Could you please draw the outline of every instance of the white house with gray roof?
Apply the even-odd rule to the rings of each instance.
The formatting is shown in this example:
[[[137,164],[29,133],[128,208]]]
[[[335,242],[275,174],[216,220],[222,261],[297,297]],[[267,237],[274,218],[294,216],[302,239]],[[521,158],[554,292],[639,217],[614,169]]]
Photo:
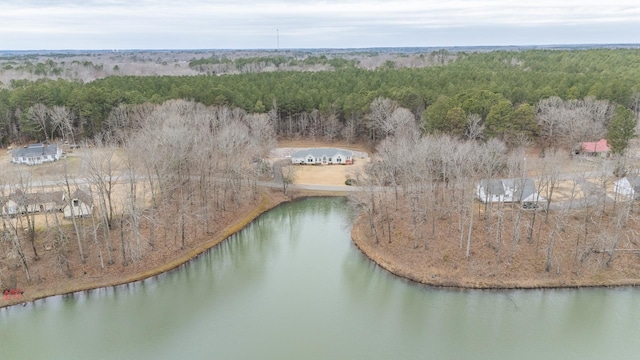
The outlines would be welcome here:
[[[60,191],[31,193],[24,193],[20,190],[16,190],[15,192],[5,197],[0,197],[0,213],[3,215],[8,215],[13,216],[19,214],[46,212],[52,212],[61,211],[65,203],[66,198],[64,192]]]
[[[533,179],[485,179],[481,180],[477,187],[477,196],[480,201],[484,203],[495,202],[514,202],[524,204],[536,204],[546,202],[546,199],[539,195]]]
[[[12,150],[12,162],[18,164],[37,165],[46,162],[51,162],[59,160],[62,154],[61,148],[55,144],[46,145],[39,143],[37,144],[31,144],[27,147],[23,148],[17,148]]]
[[[309,164],[313,165],[318,164],[324,165],[333,164],[353,164],[353,151],[334,148],[312,148],[310,149],[298,150],[291,155],[291,160],[292,164]]]

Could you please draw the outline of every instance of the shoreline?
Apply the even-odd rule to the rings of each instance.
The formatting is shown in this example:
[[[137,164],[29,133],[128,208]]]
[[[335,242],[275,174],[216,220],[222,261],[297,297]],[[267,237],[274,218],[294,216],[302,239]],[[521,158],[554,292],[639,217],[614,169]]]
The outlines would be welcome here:
[[[86,283],[81,281],[77,286],[72,286],[65,288],[56,287],[55,285],[43,291],[25,291],[21,299],[14,299],[0,304],[0,309],[30,303],[50,297],[59,296],[103,288],[120,286],[140,281],[169,272],[187,263],[207,251],[213,248],[243,229],[264,213],[280,205],[297,199],[297,197],[289,196],[286,197],[281,194],[275,194],[263,193],[261,203],[252,210],[242,216],[239,220],[225,226],[222,230],[215,234],[209,239],[199,243],[193,248],[176,258],[160,266],[154,268],[131,274],[127,274],[121,278],[113,279],[102,279]]]
[[[377,246],[369,242],[363,230],[366,226],[363,222],[361,217],[356,217],[351,232],[351,240],[358,250],[372,262],[393,275],[418,284],[434,287],[467,290],[521,290],[554,289],[601,288],[626,287],[640,286],[640,279],[634,279],[628,278],[603,280],[599,282],[580,279],[568,282],[560,280],[551,281],[542,279],[506,280],[494,280],[477,277],[458,277],[449,275],[446,271],[435,272],[430,276],[421,275],[416,269],[412,269],[394,259],[383,251],[374,251]]]
[[[471,278],[464,278],[447,275],[446,272],[440,272],[435,276],[428,277],[420,274],[414,269],[409,268],[382,253],[374,251],[377,245],[369,243],[363,229],[367,227],[362,223],[361,218],[356,218],[351,230],[351,240],[358,250],[372,262],[386,271],[397,277],[419,284],[435,287],[465,290],[514,290],[598,288],[623,287],[640,286],[640,279],[632,279],[628,278],[595,282],[583,279],[569,282],[526,279],[526,285],[523,281],[513,280],[493,280],[479,277]],[[64,295],[110,287],[114,287],[141,281],[176,269],[223,242],[234,234],[242,230],[260,216],[282,204],[310,197],[344,197],[345,193],[338,191],[304,190],[291,189],[290,194],[285,195],[278,193],[274,196],[267,193],[263,194],[260,204],[237,221],[229,224],[211,238],[198,244],[186,253],[158,267],[128,275],[118,279],[108,279],[86,283],[61,289],[54,286],[44,291],[28,293],[20,299],[0,304],[0,309],[21,305],[50,297]]]
[[[345,197],[347,192],[332,190],[289,189],[289,193],[285,195],[280,192],[270,192],[270,188],[265,188],[260,204],[245,214],[237,221],[227,225],[220,231],[207,240],[201,242],[184,254],[160,266],[114,279],[103,279],[88,282],[78,279],[78,285],[63,287],[54,285],[44,291],[35,291],[27,287],[24,295],[19,299],[6,300],[0,304],[0,309],[23,305],[54,296],[61,296],[81,292],[124,285],[140,281],[172,271],[187,263],[207,251],[222,243],[236,233],[242,230],[254,221],[261,215],[283,204],[311,197]]]

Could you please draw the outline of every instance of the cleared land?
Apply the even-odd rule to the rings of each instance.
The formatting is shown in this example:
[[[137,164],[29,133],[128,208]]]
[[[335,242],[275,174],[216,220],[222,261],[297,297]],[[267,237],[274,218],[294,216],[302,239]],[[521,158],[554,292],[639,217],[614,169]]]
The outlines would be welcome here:
[[[354,152],[354,164],[350,165],[292,165],[293,175],[293,183],[303,185],[318,185],[345,186],[346,179],[356,179],[364,174],[365,167],[371,160],[367,148],[361,145],[357,145],[335,142],[337,143],[330,143],[303,141],[280,141],[277,148],[271,154],[272,160],[285,159],[297,150],[312,148],[327,147],[346,149],[350,150]]]

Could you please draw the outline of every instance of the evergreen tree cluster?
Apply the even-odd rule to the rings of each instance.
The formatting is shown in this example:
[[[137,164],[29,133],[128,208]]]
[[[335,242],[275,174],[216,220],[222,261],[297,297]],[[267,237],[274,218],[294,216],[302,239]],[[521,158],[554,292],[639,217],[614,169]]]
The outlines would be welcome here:
[[[302,114],[320,113],[322,119],[335,118],[340,124],[357,123],[360,137],[366,136],[369,106],[378,97],[390,98],[422,120],[424,130],[433,133],[463,134],[466,130],[468,116],[475,113],[481,117],[485,137],[508,138],[523,134],[532,138],[539,136],[535,119],[537,102],[553,96],[568,100],[589,97],[607,100],[628,110],[638,111],[640,75],[637,65],[640,49],[593,49],[589,50],[555,50],[499,51],[476,53],[458,53],[455,61],[443,65],[424,68],[403,68],[383,67],[376,70],[366,70],[352,66],[353,62],[337,58],[310,58],[303,61],[332,64],[334,70],[313,72],[297,71],[279,71],[230,75],[172,76],[113,76],[86,83],[64,80],[13,80],[0,89],[0,143],[6,144],[18,141],[42,140],[42,136],[30,122],[29,109],[39,103],[48,107],[65,106],[73,116],[72,123],[79,137],[92,137],[104,131],[104,125],[112,110],[123,104],[159,104],[171,99],[187,99],[207,105],[237,107],[250,113],[276,111],[278,122],[297,121]],[[191,66],[228,61],[216,58],[195,60]],[[245,66],[258,59],[239,60],[235,63]],[[292,61],[266,58],[260,61]],[[285,126],[276,126],[281,136],[283,130]]]

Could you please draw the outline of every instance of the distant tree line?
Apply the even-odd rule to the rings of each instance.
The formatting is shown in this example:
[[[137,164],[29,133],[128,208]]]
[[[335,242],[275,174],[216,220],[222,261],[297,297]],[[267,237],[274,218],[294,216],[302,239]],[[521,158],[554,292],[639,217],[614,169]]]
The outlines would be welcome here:
[[[454,61],[427,68],[394,68],[390,66],[371,71],[345,65],[333,71],[304,72],[300,71],[280,71],[214,76],[112,76],[87,83],[60,80],[11,80],[6,89],[0,90],[0,143],[5,144],[74,135],[75,139],[91,138],[106,131],[112,111],[124,105],[159,104],[172,99],[186,99],[208,106],[224,106],[241,109],[249,113],[276,112],[275,127],[278,137],[315,137],[375,140],[381,136],[370,107],[375,99],[384,98],[411,112],[421,123],[423,129],[430,133],[444,133],[452,135],[502,139],[508,142],[523,136],[542,141],[548,141],[536,118],[553,97],[563,101],[608,102],[636,112],[640,109],[640,77],[636,63],[640,50],[630,49],[596,49],[581,51],[538,50],[519,52],[458,53]],[[42,106],[48,109],[64,109],[68,115],[66,128],[56,124],[51,117],[39,118],[33,108]],[[205,65],[223,59],[203,59],[194,61],[193,66]],[[332,62],[336,59],[308,58],[304,61]],[[244,61],[242,67],[257,62],[258,58]],[[589,136],[601,136],[596,130]]]
[[[292,70],[296,67],[303,69],[313,66],[322,65],[326,65],[326,70],[332,70],[348,68],[352,68],[356,66],[358,60],[352,59],[348,59],[338,56],[327,57],[326,55],[312,56],[305,56],[304,57],[279,55],[275,56],[243,57],[235,59],[231,59],[223,55],[219,56],[214,55],[208,58],[202,58],[193,60],[189,62],[189,67],[203,73],[213,74],[220,73],[227,73],[231,71],[237,71],[242,73],[257,72],[266,68],[271,67],[277,69]]]

